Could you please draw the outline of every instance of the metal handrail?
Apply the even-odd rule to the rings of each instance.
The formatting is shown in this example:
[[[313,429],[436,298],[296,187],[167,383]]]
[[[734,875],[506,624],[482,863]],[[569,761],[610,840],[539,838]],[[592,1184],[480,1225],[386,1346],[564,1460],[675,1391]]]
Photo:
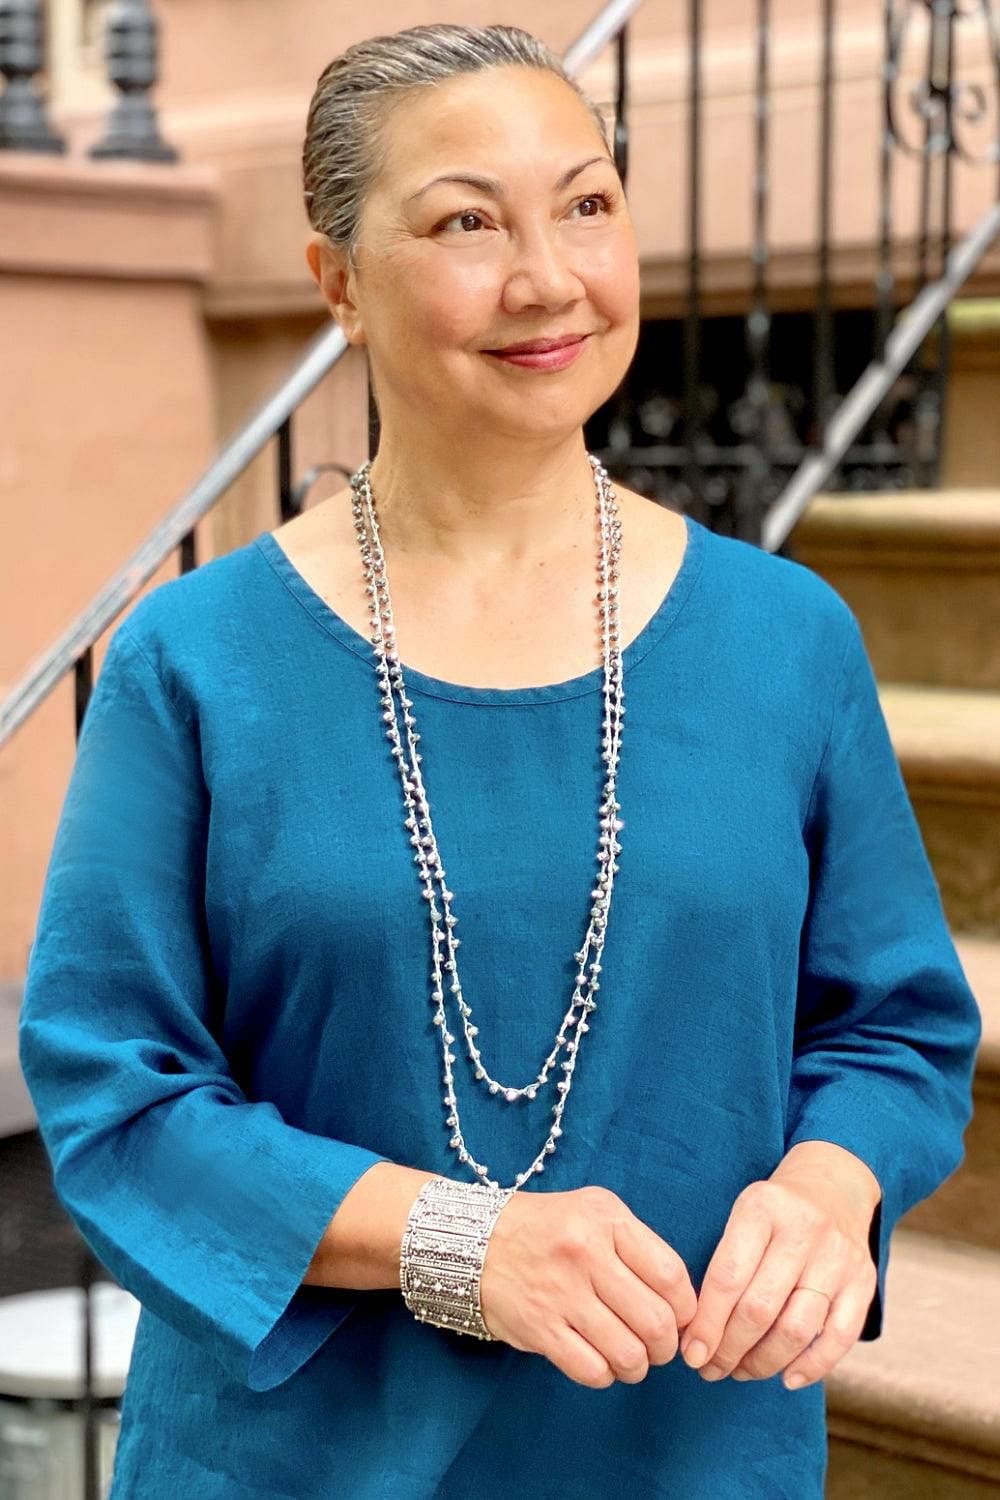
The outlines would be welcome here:
[[[939,279],[926,285],[914,301],[900,315],[885,343],[884,358],[871,361],[829,420],[820,449],[807,454],[783,490],[762,517],[761,544],[766,551],[776,551],[791,533],[809,504],[844,457],[850,445],[888,393],[892,385],[961,287],[1000,235],[1000,204],[993,205],[947,257],[945,271]]]
[[[49,649],[36,658],[0,705],[0,747],[4,744],[105,632],[141,589],[277,433],[306,397],[350,347],[339,325],[335,323],[317,333],[289,374],[224,445],[195,484],[170,511]],[[563,55],[563,65],[572,76],[586,67],[637,11],[644,0],[609,0]]]
[[[615,38],[639,7],[643,0],[610,0],[563,55],[562,62],[568,73],[575,75],[588,66],[607,44]]]

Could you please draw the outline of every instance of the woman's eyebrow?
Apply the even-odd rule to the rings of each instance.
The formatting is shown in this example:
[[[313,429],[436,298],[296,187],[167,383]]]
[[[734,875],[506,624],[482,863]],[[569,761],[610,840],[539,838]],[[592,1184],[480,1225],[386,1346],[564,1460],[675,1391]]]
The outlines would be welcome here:
[[[468,185],[483,193],[501,199],[505,194],[503,184],[497,179],[472,174],[439,174],[403,201],[409,203],[440,182],[453,182]],[[589,158],[570,169],[556,182],[552,191],[558,191],[564,188],[581,172],[590,165],[601,162],[614,166],[614,160],[607,154]]]

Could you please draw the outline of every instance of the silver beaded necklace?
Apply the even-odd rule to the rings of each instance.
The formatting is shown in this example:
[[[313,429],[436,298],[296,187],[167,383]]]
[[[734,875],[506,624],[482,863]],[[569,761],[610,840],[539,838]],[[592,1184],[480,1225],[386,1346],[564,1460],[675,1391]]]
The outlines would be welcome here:
[[[500,1187],[487,1168],[470,1154],[462,1133],[451,1065],[456,1061],[444,1010],[443,969],[451,978],[475,1078],[506,1103],[535,1098],[565,1047],[569,1058],[560,1064],[566,1078],[557,1081],[553,1124],[542,1149],[509,1191],[516,1191],[532,1174],[544,1171],[544,1157],[553,1153],[573,1078],[581,1035],[590,1029],[586,1017],[593,1012],[613,886],[621,844],[616,835],[623,826],[616,797],[616,783],[624,705],[618,605],[618,569],[622,536],[616,494],[601,462],[588,453],[594,479],[600,534],[600,588],[597,596],[602,623],[604,664],[602,754],[606,769],[600,808],[596,887],[591,892],[590,920],[582,948],[574,956],[579,966],[573,997],[542,1068],[533,1082],[519,1087],[504,1084],[490,1076],[475,1040],[479,1032],[462,992],[455,953],[461,941],[452,932],[457,922],[431,822],[429,805],[423,785],[411,699],[407,695],[398,653],[385,562],[370,481],[371,459],[351,475],[352,507],[364,571],[383,718],[400,775],[407,815],[405,821],[420,874],[422,894],[429,904],[432,934],[433,1019],[441,1035],[449,1144],[490,1188]],[[395,692],[398,696],[406,734],[406,750],[399,733]],[[435,901],[434,880],[440,888],[444,919]],[[589,947],[596,951],[588,966]]]

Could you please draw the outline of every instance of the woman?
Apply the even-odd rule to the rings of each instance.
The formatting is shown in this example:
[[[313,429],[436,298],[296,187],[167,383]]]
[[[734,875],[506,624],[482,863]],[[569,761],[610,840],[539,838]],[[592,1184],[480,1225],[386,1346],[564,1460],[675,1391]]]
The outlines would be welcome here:
[[[817,575],[613,486],[584,448],[583,423],[619,386],[637,346],[640,286],[633,226],[599,116],[541,42],[515,27],[416,27],[352,47],[319,78],[304,144],[311,270],[350,343],[368,349],[382,421],[378,456],[322,505],[145,596],[114,633],[90,704],[48,871],[21,1022],[21,1055],[62,1199],[105,1266],[143,1302],[123,1408],[112,1500],[208,1497],[670,1497],[822,1496],[826,1463],[823,1379],[855,1342],[881,1332],[890,1230],[961,1162],[980,1018],[951,941],[854,614]],[[569,337],[562,355],[510,358],[510,345]],[[447,1272],[425,1273],[446,1241],[462,1252]]]

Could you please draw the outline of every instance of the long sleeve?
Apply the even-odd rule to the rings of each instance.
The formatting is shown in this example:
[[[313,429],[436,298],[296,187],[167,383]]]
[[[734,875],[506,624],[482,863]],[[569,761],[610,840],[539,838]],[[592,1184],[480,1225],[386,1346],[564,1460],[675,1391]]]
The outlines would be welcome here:
[[[805,1140],[827,1140],[852,1151],[872,1169],[883,1190],[871,1225],[870,1244],[878,1271],[878,1285],[860,1338],[875,1339],[882,1331],[890,1235],[899,1218],[949,1177],[964,1159],[963,1135],[972,1113],[972,1075],[983,1024],[947,926],[940,896],[879,701],[876,681],[856,617],[845,607],[846,639],[826,747],[817,771],[806,826],[811,875],[809,903],[801,941],[795,1041],[785,1148]]]
[[[293,1127],[268,1100],[249,1102],[232,1076],[211,1024],[225,1002],[212,966],[205,924],[204,875],[210,800],[202,770],[197,730],[172,699],[125,621],[112,636],[86,713],[50,859],[28,969],[19,1030],[20,1057],[61,1202],[100,1261],[152,1313],[214,1354],[231,1375],[254,1391],[270,1390],[294,1374],[366,1294],[300,1284],[329,1220],[360,1176],[383,1157],[377,1152]]]

